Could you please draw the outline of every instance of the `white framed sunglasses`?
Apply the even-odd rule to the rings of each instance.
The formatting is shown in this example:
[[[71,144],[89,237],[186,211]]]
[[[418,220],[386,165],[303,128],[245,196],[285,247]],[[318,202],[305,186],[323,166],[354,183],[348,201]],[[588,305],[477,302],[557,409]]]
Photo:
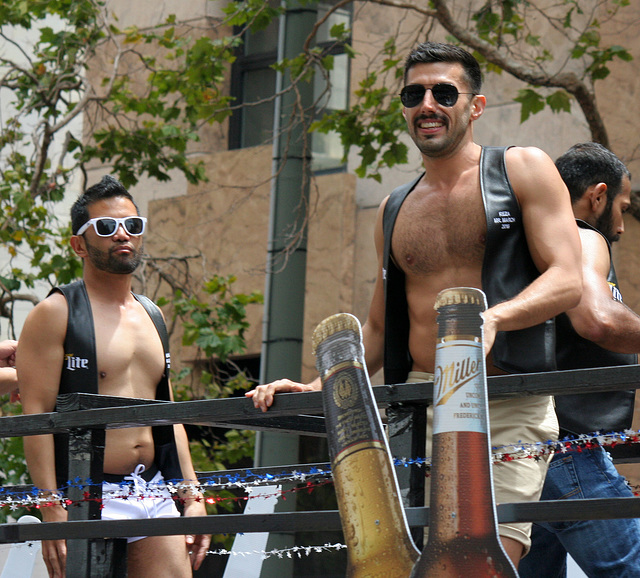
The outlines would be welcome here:
[[[122,224],[126,233],[132,236],[141,236],[145,231],[147,218],[138,216],[132,216],[123,218],[103,217],[93,218],[87,221],[78,231],[76,235],[81,236],[91,225],[99,237],[109,237],[114,235]]]

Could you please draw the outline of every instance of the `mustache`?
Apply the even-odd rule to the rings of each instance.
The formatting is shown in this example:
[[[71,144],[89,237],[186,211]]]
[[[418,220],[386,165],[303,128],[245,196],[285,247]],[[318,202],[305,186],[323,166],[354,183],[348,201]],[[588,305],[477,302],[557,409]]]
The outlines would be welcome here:
[[[414,119],[414,126],[423,121],[438,121],[444,123],[446,126],[448,123],[448,119],[441,115],[435,113],[429,114],[422,113]]]
[[[136,249],[131,243],[127,242],[122,242],[113,246],[108,249],[108,254],[110,258],[118,258],[117,252],[123,248],[127,248],[130,252],[130,257],[138,258],[142,256],[143,252],[143,247]]]

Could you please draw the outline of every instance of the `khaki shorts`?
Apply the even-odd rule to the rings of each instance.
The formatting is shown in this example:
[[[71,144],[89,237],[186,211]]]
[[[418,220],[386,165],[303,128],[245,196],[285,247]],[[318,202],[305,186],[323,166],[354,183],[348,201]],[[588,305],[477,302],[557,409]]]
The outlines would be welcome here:
[[[533,396],[504,400],[489,401],[491,445],[498,448],[521,442],[544,442],[558,439],[558,423],[553,404],[553,398],[549,396]],[[527,458],[493,464],[493,481],[496,503],[527,502],[539,501],[549,463],[553,455],[544,455],[539,460]],[[499,534],[517,541],[524,546],[523,557],[531,548],[531,523],[499,524]],[[430,457],[432,453],[431,442],[431,435],[433,419],[433,409],[431,405],[427,412],[427,439],[426,456]],[[406,382],[421,382],[433,380],[433,375],[420,372],[410,372]],[[428,506],[430,496],[430,477],[425,480],[425,502]]]

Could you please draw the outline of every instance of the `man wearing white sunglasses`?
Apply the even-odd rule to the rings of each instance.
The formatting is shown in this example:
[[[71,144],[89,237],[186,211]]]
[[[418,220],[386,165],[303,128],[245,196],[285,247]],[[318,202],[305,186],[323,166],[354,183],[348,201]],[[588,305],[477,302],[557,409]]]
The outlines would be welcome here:
[[[150,300],[131,291],[132,275],[141,262],[146,219],[139,216],[137,206],[128,191],[114,178],[107,176],[77,199],[71,210],[72,228],[71,246],[84,263],[83,280],[57,288],[29,314],[23,329],[17,352],[17,364],[24,414],[53,412],[59,393],[84,392],[138,398],[170,400],[168,339],[162,313]],[[178,497],[184,500],[184,515],[200,516],[206,513],[189,453],[188,441],[183,425],[112,429],[106,431],[102,519],[119,519],[175,517],[179,514],[163,480],[183,482]],[[187,577],[200,566],[208,549],[210,536],[140,536],[128,538],[127,573],[132,576]],[[61,436],[43,435],[24,438],[25,454],[34,484],[41,490],[52,491],[63,487],[67,479],[66,448]],[[43,541],[43,556],[51,578],[64,577],[67,554],[65,540]],[[59,504],[41,509],[44,521],[63,521],[67,519],[66,507]],[[135,498],[127,500],[117,496],[126,481],[133,481]]]

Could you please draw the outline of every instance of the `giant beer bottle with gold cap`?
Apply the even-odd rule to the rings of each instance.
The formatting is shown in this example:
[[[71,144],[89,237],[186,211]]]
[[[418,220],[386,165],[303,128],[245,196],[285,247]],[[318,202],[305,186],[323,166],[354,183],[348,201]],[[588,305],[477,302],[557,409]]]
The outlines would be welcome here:
[[[364,360],[360,323],[356,317],[348,314],[338,314],[324,320],[313,333],[313,346],[316,357],[316,365],[323,383],[322,391],[331,464],[343,531],[348,550],[347,576],[354,578],[407,578],[419,554],[412,541],[400,499],[399,491],[379,413],[375,403]]]
[[[492,481],[486,374],[482,335],[482,313],[486,308],[486,297],[482,291],[472,288],[453,288],[442,291],[437,297],[435,307],[439,312],[434,377],[434,411],[430,506],[430,520],[428,541],[412,574],[412,578],[454,578],[517,577],[517,572],[502,547],[498,534]]]

